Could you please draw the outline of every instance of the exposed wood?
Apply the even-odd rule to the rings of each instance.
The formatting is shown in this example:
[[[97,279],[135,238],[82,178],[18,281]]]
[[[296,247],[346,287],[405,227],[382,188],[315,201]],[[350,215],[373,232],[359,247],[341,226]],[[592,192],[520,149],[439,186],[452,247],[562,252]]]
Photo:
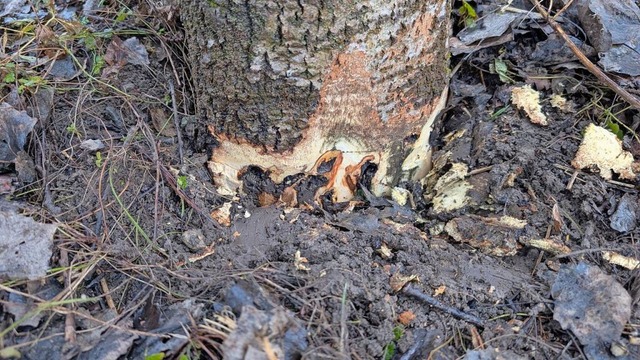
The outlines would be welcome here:
[[[212,155],[209,165],[219,192],[233,195],[241,185],[238,176],[251,164],[268,171],[274,181],[279,182],[289,175],[301,173],[315,174],[321,164],[332,163],[332,169],[327,174],[327,183],[318,194],[332,192],[334,201],[345,201],[352,197],[364,164],[369,161],[379,166],[370,186],[376,195],[387,194],[399,180],[423,178],[430,166],[429,136],[433,122],[446,102],[448,79],[448,56],[446,42],[449,35],[449,2],[444,0],[418,1],[277,1],[232,1],[211,6],[212,2],[185,0],[183,17],[189,41],[200,112],[206,115],[210,130],[219,143]]]

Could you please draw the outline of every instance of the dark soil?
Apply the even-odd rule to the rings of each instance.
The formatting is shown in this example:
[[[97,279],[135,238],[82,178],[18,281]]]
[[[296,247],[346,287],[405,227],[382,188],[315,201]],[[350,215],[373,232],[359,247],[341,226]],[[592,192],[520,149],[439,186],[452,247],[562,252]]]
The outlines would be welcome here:
[[[572,359],[585,357],[578,342],[554,320],[550,289],[562,264],[584,262],[598,266],[630,290],[634,273],[602,259],[602,249],[638,259],[640,228],[621,233],[611,228],[611,217],[624,195],[639,203],[637,181],[606,181],[596,173],[581,172],[568,190],[574,169],[570,166],[588,122],[597,122],[602,111],[590,104],[593,96],[588,89],[600,86],[582,70],[563,70],[563,76],[584,82],[586,90],[564,95],[583,111],[563,113],[543,102],[550,126],[533,125],[524,114],[511,107],[496,117],[495,112],[510,104],[510,87],[486,71],[489,60],[498,57],[523,65],[542,35],[533,30],[500,48],[490,48],[452,59],[462,64],[451,81],[450,105],[437,126],[435,162],[441,159],[440,176],[455,163],[467,164],[477,191],[471,204],[453,212],[437,213],[423,195],[429,185],[404,184],[417,201],[415,210],[363,195],[352,209],[259,207],[255,191],[246,190],[247,196],[231,199],[217,196],[205,166],[214,143],[207,135],[207,121],[196,117],[179,38],[143,34],[139,38],[149,51],[150,66],[128,64],[86,89],[87,76],[56,83],[54,106],[48,121],[37,124],[28,149],[38,170],[38,181],[24,185],[11,196],[14,201],[42,206],[41,219],[62,224],[56,239],[56,254],[51,266],[76,265],[37,284],[5,284],[17,289],[51,299],[74,283],[66,299],[95,298],[47,309],[38,326],[21,326],[4,336],[2,346],[19,345],[23,358],[140,358],[163,351],[170,359],[186,353],[191,358],[220,356],[228,332],[213,332],[204,326],[206,318],[218,325],[226,316],[244,324],[240,310],[252,306],[258,315],[281,319],[280,327],[269,323],[270,342],[304,358],[384,358],[385,352],[394,358],[473,359],[496,359],[489,351],[471,356],[468,350],[499,348],[507,359]],[[455,241],[443,230],[446,222],[469,215],[484,217],[510,216],[528,223],[514,245],[514,255],[498,257],[493,250],[507,245]],[[572,251],[559,257],[526,245],[522,239],[541,238],[550,235]],[[231,200],[231,225],[223,228],[210,219],[210,211]],[[106,145],[98,162],[96,152],[80,149],[82,140],[101,139]],[[450,307],[449,311],[432,306],[408,293],[406,289],[423,292]],[[636,305],[625,334],[634,334],[640,327],[640,313]],[[158,13],[137,16],[153,26],[178,26],[161,22]],[[231,353],[244,342],[263,341],[233,337],[223,348]],[[417,276],[403,291],[394,286],[401,276]],[[564,222],[558,229],[553,229],[553,204],[557,206]],[[20,95],[23,108],[33,112],[32,93]],[[627,359],[640,357],[640,346],[628,344]],[[65,321],[72,326],[76,341],[65,341]],[[605,91],[600,104],[614,104],[614,97]],[[450,141],[438,140],[459,130],[462,135]],[[2,311],[3,327],[16,319]],[[543,97],[553,91],[539,84]],[[252,186],[265,186],[258,175]],[[104,82],[122,91],[126,96],[104,86]],[[192,250],[182,239],[186,236],[192,239]],[[518,86],[532,79],[517,77]],[[634,112],[623,112],[630,122]],[[470,316],[466,320],[451,310]],[[175,128],[173,114],[179,117]]]

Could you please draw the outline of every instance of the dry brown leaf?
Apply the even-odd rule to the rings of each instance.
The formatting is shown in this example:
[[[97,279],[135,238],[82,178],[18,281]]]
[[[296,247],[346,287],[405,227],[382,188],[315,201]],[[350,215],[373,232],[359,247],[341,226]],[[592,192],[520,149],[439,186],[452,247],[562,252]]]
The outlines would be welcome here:
[[[398,322],[405,326],[409,325],[416,317],[416,315],[410,310],[409,310],[402,312],[398,317]]]
[[[399,291],[409,282],[414,281],[418,281],[418,276],[414,274],[414,275],[405,276],[398,272],[395,272],[390,278],[390,285],[393,291],[395,292]]]
[[[269,193],[265,192],[261,192],[258,196],[258,205],[261,207],[269,206],[275,204],[277,200],[275,196]]]
[[[127,50],[123,47],[123,42],[118,36],[114,36],[108,46],[105,52],[104,59],[108,65],[120,68],[126,64],[127,60]]]
[[[472,344],[475,350],[476,349],[485,349],[485,348],[484,342],[480,334],[475,326],[471,325],[469,328],[471,335]]]
[[[560,232],[564,224],[561,216],[558,204],[557,205],[557,201],[553,206],[552,211],[553,224],[553,228],[556,232]]]
[[[495,217],[485,217],[473,215],[462,215],[447,222],[444,229],[448,235],[452,237],[455,241],[467,243],[474,247],[494,256],[511,256],[515,255],[521,246],[518,241],[522,237],[524,229],[527,224],[526,220],[517,219],[509,216]]]

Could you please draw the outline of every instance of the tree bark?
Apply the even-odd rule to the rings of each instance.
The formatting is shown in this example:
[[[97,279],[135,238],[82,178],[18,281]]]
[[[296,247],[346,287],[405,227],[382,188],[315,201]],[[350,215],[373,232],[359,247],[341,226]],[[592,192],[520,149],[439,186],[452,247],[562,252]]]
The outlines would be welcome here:
[[[448,81],[449,0],[372,0],[368,1],[336,0],[226,0],[182,0],[182,19],[186,30],[199,113],[209,121],[209,129],[220,145],[213,151],[209,165],[218,189],[222,194],[235,194],[241,184],[239,176],[251,164],[264,169],[274,181],[280,182],[287,176],[300,173],[317,174],[321,164],[331,164],[331,170],[326,172],[327,183],[320,191],[320,195],[331,191],[334,201],[344,201],[352,198],[364,163],[375,163],[378,167],[371,184],[371,191],[382,196],[403,179],[418,179],[426,174],[430,165],[429,135],[433,121],[445,104]]]

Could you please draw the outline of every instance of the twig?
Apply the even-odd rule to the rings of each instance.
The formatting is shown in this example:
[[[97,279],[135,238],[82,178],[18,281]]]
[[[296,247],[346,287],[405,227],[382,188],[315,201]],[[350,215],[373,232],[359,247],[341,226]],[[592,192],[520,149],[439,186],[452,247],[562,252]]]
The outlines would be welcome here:
[[[346,344],[348,335],[347,326],[347,312],[346,301],[348,285],[348,281],[344,285],[343,292],[341,300],[340,333],[339,352],[346,358],[348,358],[346,351]]]
[[[640,99],[634,96],[621,87],[603,72],[600,68],[593,64],[575,44],[569,38],[562,28],[541,5],[538,0],[531,0],[538,11],[555,31],[561,37],[583,65],[595,76],[603,83],[633,107],[638,110],[640,110]]]
[[[571,191],[579,173],[579,170],[575,170],[572,175],[566,187],[566,190]]]
[[[75,318],[72,313],[68,313],[65,317],[64,337],[65,341],[71,343],[75,343],[77,339],[75,330],[76,328]],[[64,277],[65,287],[69,287],[71,284],[72,272],[72,268],[69,262],[69,255],[67,249],[61,247],[60,252],[60,258],[59,262],[61,266],[66,268]],[[72,303],[68,305],[70,310],[74,310],[76,306]]]
[[[470,176],[473,176],[482,173],[492,170],[493,166],[493,165],[484,167],[476,169],[475,169],[471,171],[466,175]]]
[[[475,326],[471,325],[469,331],[471,335],[472,343],[474,349],[478,349],[483,350],[485,349],[485,345],[483,340],[480,334]]]
[[[416,298],[421,301],[425,303],[449,314],[457,318],[483,328],[485,327],[485,322],[484,320],[470,314],[464,312],[451,306],[447,305],[417,289],[412,285],[408,285],[403,288],[402,292],[406,294]]]
[[[143,132],[148,138],[150,147],[152,151],[152,160],[156,167],[156,171],[154,199],[154,217],[153,240],[157,242],[158,224],[159,202],[161,178],[161,171],[159,167],[159,153],[153,136],[147,125],[141,122],[141,128]]]
[[[540,251],[531,272],[531,276],[534,276],[536,272],[537,267],[540,263],[541,262],[544,255],[544,251]],[[552,226],[553,225],[549,224],[545,235],[544,240],[549,240],[552,227]]]
[[[596,248],[594,249],[587,249],[579,250],[564,254],[560,254],[553,257],[553,260],[556,260],[564,258],[571,257],[584,254],[608,251],[618,251],[617,249],[611,248]]]
[[[176,100],[175,90],[173,80],[169,79],[169,87],[171,95],[174,124],[177,136],[177,142],[179,157],[180,166],[183,164],[183,145],[180,128],[180,123],[178,110]]]
[[[109,289],[106,279],[103,277],[100,281],[101,290],[103,291],[105,298],[107,304],[110,309],[115,311],[117,314],[117,309],[114,302]]]

